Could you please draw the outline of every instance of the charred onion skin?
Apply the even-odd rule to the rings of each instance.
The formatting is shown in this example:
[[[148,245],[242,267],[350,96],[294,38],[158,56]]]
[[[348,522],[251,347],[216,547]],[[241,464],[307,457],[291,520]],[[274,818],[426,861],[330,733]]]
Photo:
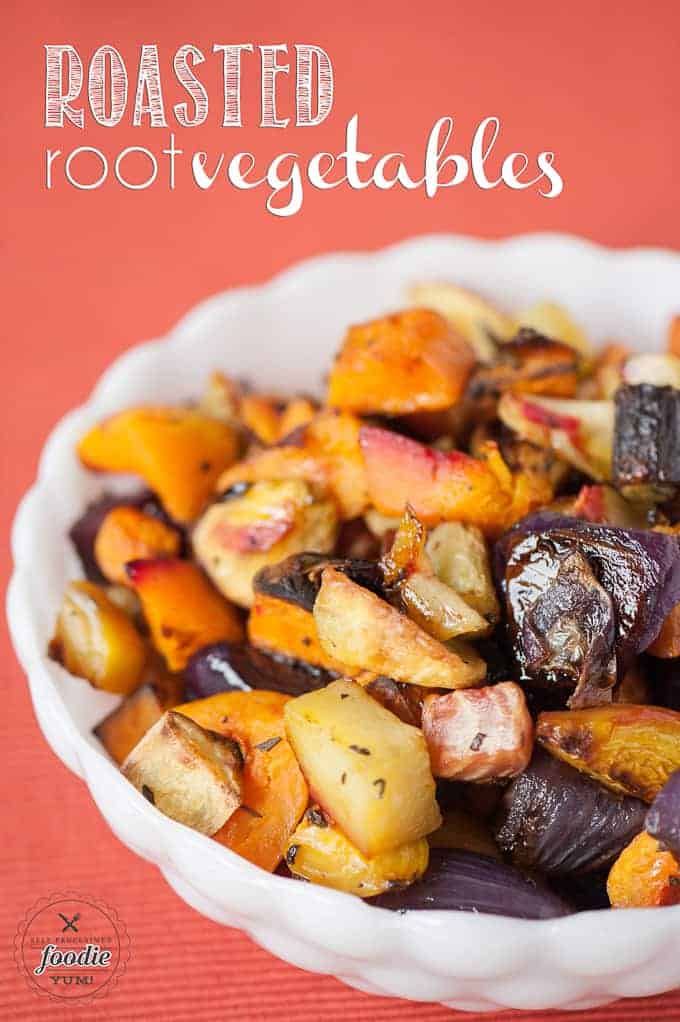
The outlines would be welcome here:
[[[432,848],[430,854],[430,864],[422,880],[405,889],[396,890],[371,899],[369,904],[399,912],[430,910],[455,910],[528,919],[551,919],[571,914],[570,906],[539,881],[528,877],[513,867],[489,857],[466,851]]]
[[[253,584],[255,591],[270,596],[293,603],[308,611],[312,611],[321,585],[321,578],[324,568],[330,566],[346,575],[355,582],[374,592],[378,595],[382,595],[382,576],[377,563],[372,561],[331,558],[322,554],[307,552],[289,557],[277,564],[265,567],[256,574]]]
[[[657,386],[647,383],[636,385],[623,385],[617,390],[615,398],[615,422],[613,456],[613,483],[628,496],[639,497],[652,494],[660,499],[672,495],[680,483],[680,391],[671,386]]]
[[[655,532],[608,526],[550,512],[539,512],[524,519],[495,545],[495,571],[505,604],[511,641],[524,683],[554,687],[575,684],[572,707],[595,705],[610,700],[613,681],[621,679],[635,657],[654,641],[666,616],[680,597],[680,551],[676,537]],[[570,636],[569,651],[559,633],[560,627]]]
[[[527,770],[513,781],[504,793],[495,823],[495,838],[517,867],[537,869],[551,876],[567,876],[593,872],[610,865],[643,826],[647,806],[638,799],[613,794],[600,784],[587,778],[571,767],[538,750]]]
[[[263,689],[283,693],[290,696],[297,696],[328,684],[334,677],[328,672],[302,664],[294,664],[271,657],[247,643],[218,642],[204,647],[196,652],[188,663],[184,673],[191,690],[196,698],[206,698],[221,692],[255,689]]]

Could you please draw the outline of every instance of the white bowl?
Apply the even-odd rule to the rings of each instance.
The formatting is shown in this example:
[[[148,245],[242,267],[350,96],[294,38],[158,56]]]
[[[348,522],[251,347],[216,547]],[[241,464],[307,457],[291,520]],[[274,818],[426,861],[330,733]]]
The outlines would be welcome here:
[[[496,243],[448,236],[423,237],[373,254],[330,255],[300,264],[264,285],[220,294],[193,310],[166,339],[138,346],[120,358],[104,375],[85,405],[66,416],[50,436],[41,458],[38,479],[21,504],[13,530],[14,573],[8,593],[8,616],[16,652],[28,677],[38,722],[53,749],[68,767],[83,778],[110,827],[127,846],[156,864],[181,898],[215,921],[242,929],[271,952],[301,968],[334,975],[361,990],[473,1010],[507,1008],[587,1008],[620,997],[656,994],[680,984],[680,909],[588,912],[553,921],[529,921],[445,911],[398,914],[370,907],[353,897],[265,873],[220,845],[162,816],[124,780],[90,732],[117,700],[72,677],[47,658],[45,650],[66,581],[81,573],[65,533],[86,504],[111,482],[84,472],[73,453],[77,439],[101,417],[134,402],[177,401],[198,394],[208,371],[218,366],[272,389],[316,390],[347,324],[401,306],[409,282],[448,278],[486,293],[511,310],[544,297],[564,303],[588,329],[595,343],[617,338],[643,350],[662,343],[669,318],[680,310],[680,256],[653,250],[609,251],[573,238],[537,234]]]

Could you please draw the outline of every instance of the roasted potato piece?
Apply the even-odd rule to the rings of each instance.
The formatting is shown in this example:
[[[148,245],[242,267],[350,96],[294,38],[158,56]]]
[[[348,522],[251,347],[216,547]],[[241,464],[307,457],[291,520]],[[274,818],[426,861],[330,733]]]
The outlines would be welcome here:
[[[153,559],[167,556],[171,557],[180,553],[181,537],[179,532],[155,517],[146,514],[132,506],[120,506],[111,510],[104,519],[95,539],[94,553],[101,572],[109,581],[122,585],[130,585],[125,566],[127,562],[140,559]]]
[[[675,770],[680,768],[680,713],[660,707],[619,703],[609,706],[570,711],[545,712],[540,714],[537,723],[537,739],[549,752],[604,784],[614,791],[652,801]]]
[[[500,860],[501,854],[492,835],[489,825],[483,820],[461,809],[453,808],[444,811],[442,824],[440,828],[429,835],[427,840],[431,848],[456,849],[470,852]]]
[[[239,744],[220,734],[204,729],[180,712],[168,711],[147,732],[124,761],[121,771],[142,794],[165,815],[209,836],[215,834],[231,816],[241,803],[241,779],[243,762]]]
[[[457,637],[473,639],[488,635],[491,629],[489,623],[452,588],[443,582],[431,572],[417,570],[400,587],[401,600],[409,617],[431,636],[443,642]]]
[[[216,481],[237,456],[238,444],[235,432],[226,424],[193,410],[176,407],[134,407],[102,422],[83,437],[78,446],[78,453],[83,464],[90,468],[103,471],[133,473],[141,476],[159,497],[168,513],[179,522],[188,522],[196,518],[213,492]]]
[[[473,649],[461,642],[447,648],[377,596],[332,568],[325,568],[321,587],[314,606],[314,616],[321,645],[329,655],[349,665],[405,682],[427,687],[462,688],[477,684],[485,677],[486,665]]]
[[[437,576],[460,595],[468,605],[492,622],[498,620],[500,609],[491,574],[488,549],[481,531],[475,527],[455,522],[445,522],[433,529],[428,536],[425,551]]]
[[[307,483],[299,478],[290,480],[256,482],[232,496],[228,493],[222,501],[212,505],[201,518],[193,534],[193,548],[197,558],[220,591],[228,598],[243,607],[251,607],[253,600],[253,577],[264,566],[277,563],[296,553],[308,550],[323,552],[331,551],[336,541],[338,521],[333,501],[316,499]]]
[[[533,748],[533,725],[522,689],[513,682],[505,682],[473,690],[450,692],[443,695],[426,697],[423,708],[422,727],[429,753],[434,776],[463,781],[487,781],[516,776],[528,766]]]
[[[171,670],[182,670],[193,653],[202,647],[216,641],[239,642],[243,637],[243,628],[237,611],[214,589],[198,567],[190,562],[177,559],[166,558],[157,560],[134,561],[127,565],[128,576],[141,601],[155,647],[162,655]]]
[[[613,908],[646,908],[680,904],[680,866],[672,854],[655,838],[643,831],[627,846],[611,868],[607,882],[607,892]]]
[[[429,859],[429,848],[427,840],[423,838],[368,858],[347,838],[337,826],[330,824],[318,810],[312,809],[305,816],[290,839],[285,857],[286,864],[293,875],[315,883],[366,898],[381,894],[397,885],[405,886],[420,878],[427,867]]]
[[[479,361],[485,362],[493,360],[496,350],[496,341],[508,340],[514,332],[513,321],[476,294],[453,284],[441,283],[424,283],[412,287],[409,292],[409,299],[419,306],[428,307],[443,315],[472,347]]]
[[[417,841],[437,828],[441,821],[426,747],[421,731],[405,724],[374,700],[358,684],[340,679],[323,688],[287,702],[285,710],[286,732],[314,797],[363,855],[369,858]]]
[[[575,395],[578,382],[578,359],[575,350],[568,345],[550,339],[530,328],[522,328],[513,340],[500,347],[497,356],[491,364],[478,367],[471,376],[468,392],[471,399],[495,398],[508,391],[515,394],[535,394],[569,398]]]
[[[571,465],[598,481],[606,481],[611,478],[614,435],[614,405],[612,401],[578,400],[538,397],[522,397],[507,393],[502,396],[498,406],[498,415],[502,423],[521,437],[541,447],[550,447]]]
[[[308,788],[285,734],[283,713],[288,697],[279,693],[261,690],[248,692],[226,692],[179,707],[180,711],[201,725],[237,740],[245,759],[242,780],[242,805],[214,836],[215,840],[267,871],[275,870],[282,858],[291,835],[308,805]]]
[[[256,591],[247,624],[248,638],[253,645],[271,654],[305,662],[337,674],[353,674],[354,670],[326,653],[320,643],[312,612],[298,605]]]
[[[528,328],[571,347],[583,357],[589,359],[592,355],[592,347],[584,331],[574,322],[566,311],[556,303],[543,301],[535,304],[529,308],[522,311],[516,317],[516,328]]]
[[[428,309],[411,309],[350,328],[330,373],[328,393],[329,406],[361,414],[401,415],[424,410],[438,410],[450,407],[461,397],[475,362],[474,352],[465,340],[441,315]]]
[[[129,693],[140,683],[147,660],[147,648],[142,638],[124,611],[115,605],[97,585],[83,581],[75,581],[68,584],[56,624],[55,633],[49,647],[50,656],[62,664],[67,671],[90,682],[96,688],[124,695]]]

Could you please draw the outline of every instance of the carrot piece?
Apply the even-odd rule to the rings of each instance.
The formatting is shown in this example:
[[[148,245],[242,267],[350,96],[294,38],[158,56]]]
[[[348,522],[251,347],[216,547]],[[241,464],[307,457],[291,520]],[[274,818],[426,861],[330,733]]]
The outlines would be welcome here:
[[[680,903],[680,866],[672,854],[655,838],[643,830],[621,853],[611,868],[607,883],[607,892],[613,908],[641,908],[674,905]]]
[[[213,492],[216,481],[237,455],[237,438],[234,430],[223,422],[189,409],[155,406],[129,409],[99,424],[83,437],[78,446],[78,453],[83,464],[92,469],[114,472],[129,472],[141,476],[158,495],[169,514],[178,521],[185,522],[196,518]]]
[[[130,506],[120,506],[111,510],[104,519],[97,533],[94,549],[97,564],[106,578],[113,583],[130,585],[125,566],[129,561],[177,555],[182,541],[179,532],[158,519]]]
[[[156,649],[163,655],[169,668],[174,671],[183,669],[193,653],[203,646],[218,641],[237,642],[243,639],[243,628],[237,611],[212,586],[200,569],[191,562],[174,558],[134,561],[127,565],[128,576],[141,601]]]
[[[227,692],[181,706],[176,709],[204,727],[237,740],[244,754],[245,762],[242,781],[242,805],[213,838],[265,870],[273,871],[281,860],[289,838],[306,809],[309,796],[307,785],[286,737],[282,710],[290,697],[261,689],[248,692]]]

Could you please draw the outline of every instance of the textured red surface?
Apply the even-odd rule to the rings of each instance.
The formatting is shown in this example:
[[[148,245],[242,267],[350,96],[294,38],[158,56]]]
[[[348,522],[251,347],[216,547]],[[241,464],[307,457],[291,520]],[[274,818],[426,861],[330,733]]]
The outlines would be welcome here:
[[[415,233],[450,230],[493,236],[532,230],[567,230],[613,245],[650,244],[680,248],[677,175],[680,96],[677,86],[680,9],[675,1],[553,4],[433,1],[423,8],[403,0],[327,6],[307,0],[289,4],[198,2],[21,3],[9,0],[3,18],[3,225],[0,264],[3,293],[0,514],[7,529],[17,500],[34,475],[37,454],[51,425],[70,407],[82,399],[107,363],[128,345],[164,331],[196,300],[225,287],[266,277],[294,260],[335,248],[373,248]],[[565,180],[564,194],[549,202],[532,192],[482,191],[468,184],[427,201],[419,192],[308,192],[301,214],[283,221],[264,212],[261,192],[235,193],[224,186],[200,195],[181,180],[176,190],[78,192],[62,185],[48,194],[41,184],[42,153],[47,146],[99,145],[111,153],[133,143],[160,148],[168,132],[126,128],[52,131],[42,129],[43,42],[74,42],[86,55],[105,41],[117,45],[131,61],[141,42],[159,42],[163,63],[180,43],[194,42],[208,53],[213,42],[316,42],[331,52],[336,74],[336,104],[330,119],[319,128],[284,132],[257,130],[258,77],[245,75],[244,128],[237,131],[211,126],[178,132],[177,142],[214,152],[251,149],[263,159],[288,148],[305,153],[341,149],[344,122],[359,110],[363,145],[379,154],[396,148],[415,159],[435,118],[452,113],[461,145],[484,115],[500,115],[508,149],[555,149]],[[16,1019],[236,1019],[247,1022],[288,1014],[299,1020],[452,1019],[444,1008],[367,998],[329,979],[307,975],[274,959],[244,937],[200,918],[173,895],[156,871],[117,844],[81,786],[46,749],[34,721],[24,682],[2,631],[3,711],[0,717],[2,840],[0,844],[0,942],[9,949],[18,920],[36,899],[60,888],[79,889],[116,906],[132,937],[132,962],[117,989],[97,1007],[74,1011],[33,998],[17,975],[10,952],[0,952],[0,1017]],[[582,1016],[593,1019],[678,1019],[680,993],[643,1001],[623,1003]],[[515,1018],[568,1018],[555,1012]],[[0,555],[3,573],[10,567],[4,543]]]

